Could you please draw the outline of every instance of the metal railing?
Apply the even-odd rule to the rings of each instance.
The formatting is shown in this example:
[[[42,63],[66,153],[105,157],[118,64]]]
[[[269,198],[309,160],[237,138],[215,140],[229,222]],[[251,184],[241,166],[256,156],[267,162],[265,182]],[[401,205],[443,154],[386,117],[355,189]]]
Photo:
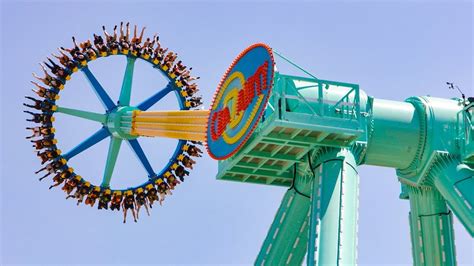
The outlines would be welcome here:
[[[277,80],[274,90],[274,95],[285,100],[296,101],[307,109],[307,114],[323,117],[329,117],[338,119],[355,120],[360,121],[361,118],[360,113],[360,97],[358,85],[354,84],[345,83],[294,76],[277,74],[276,78],[281,80]],[[332,97],[326,97],[324,90],[336,90],[341,89],[348,90],[341,96],[335,99],[334,93]],[[311,88],[315,88],[315,93],[306,97],[301,94],[300,90],[308,89]],[[296,85],[299,81],[308,85],[300,86]],[[286,113],[286,108],[282,107],[282,111]],[[282,105],[286,105],[286,103],[282,103]],[[332,94],[330,91],[328,95]]]

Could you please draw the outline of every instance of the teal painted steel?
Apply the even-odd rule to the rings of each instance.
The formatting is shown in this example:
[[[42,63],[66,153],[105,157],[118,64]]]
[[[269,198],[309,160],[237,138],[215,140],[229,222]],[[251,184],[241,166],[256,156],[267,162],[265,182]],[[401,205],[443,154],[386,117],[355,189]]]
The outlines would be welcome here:
[[[129,106],[130,104],[131,92],[132,88],[133,74],[136,57],[127,56],[127,62],[126,69],[124,75],[121,89],[119,98],[118,103],[119,106]]]
[[[107,120],[106,125],[108,129],[113,136],[117,138],[130,140],[131,139],[135,139],[139,137],[130,133],[129,127],[124,127],[124,123],[131,123],[130,119],[131,119],[130,113],[135,110],[138,110],[138,108],[133,106],[122,106],[124,107],[119,107],[112,112],[107,115]]]
[[[406,186],[408,192],[410,203],[410,210],[409,217],[412,249],[413,261],[414,265],[456,265],[454,238],[452,219],[452,214],[448,209],[445,201],[439,192],[435,189],[431,187],[416,187]]]
[[[458,113],[458,118],[457,133],[458,135],[456,139],[459,143],[461,153],[461,157],[464,163],[474,165],[474,122],[473,124],[474,116],[474,103],[471,103]]]
[[[409,166],[416,156],[418,146],[420,129],[419,115],[415,107],[411,103],[393,101],[378,99],[374,99],[372,107],[372,133],[368,143],[367,152],[365,159],[365,164],[404,169]]]
[[[313,183],[312,190],[307,265],[356,265],[357,227],[358,191],[359,177],[356,168],[357,166],[355,158],[351,151],[344,149],[330,149],[318,157],[318,165],[315,170],[315,177]]]
[[[266,111],[260,124],[250,139],[251,145],[246,145],[235,155],[229,160],[219,161],[219,168],[218,179],[289,186],[292,178],[290,169],[295,162],[299,162],[309,151],[321,146],[334,147],[350,147],[357,138],[364,141],[368,138],[363,129],[366,125],[363,115],[356,115],[357,111],[366,114],[367,110],[354,103],[367,102],[367,97],[359,92],[358,86],[353,84],[324,81],[277,74],[275,78],[275,86]],[[250,172],[242,169],[239,165],[249,165],[250,161],[253,168]],[[317,95],[309,97],[314,90],[319,91],[320,87],[323,92],[320,97]],[[339,90],[336,96],[328,93],[330,88]],[[318,103],[323,103],[323,108],[316,108]],[[302,92],[298,92],[298,88],[302,88]],[[307,100],[303,95],[308,96]]]
[[[306,251],[306,245],[308,237],[308,218],[310,203],[308,196],[311,189],[311,178],[297,176],[293,187],[286,192],[281,204],[256,260],[255,265],[301,265]]]
[[[308,244],[308,264],[356,264],[357,192],[357,177],[356,165],[365,164],[394,168],[403,188],[399,198],[410,199],[411,207],[410,221],[412,230],[414,257],[414,265],[451,265],[455,263],[455,254],[452,236],[452,218],[449,210],[456,215],[469,233],[474,237],[474,103],[467,103],[460,99],[444,99],[426,96],[409,98],[403,102],[377,99],[368,96],[355,84],[287,75],[276,72],[274,86],[263,117],[249,141],[234,156],[219,162],[218,179],[270,185],[291,186],[292,181],[307,178],[309,171],[299,171],[295,178],[292,170],[295,165],[308,165],[307,156],[313,158],[315,162],[334,150],[346,151],[344,165],[343,174],[337,174],[341,167],[339,160],[322,167],[323,182],[328,175],[331,182],[314,184],[313,199],[320,198],[320,202],[312,200]],[[275,242],[280,247],[288,247],[299,233],[298,229],[284,224],[303,219],[301,211],[294,217],[286,217],[281,224],[277,222],[288,199],[288,191],[260,253],[256,264],[269,262],[279,265],[286,264],[289,254],[283,248],[272,250]],[[276,227],[294,231],[285,243],[281,238],[270,238]],[[318,210],[324,211],[324,216],[317,217]],[[300,209],[307,205],[307,201],[302,201]],[[421,237],[424,245],[415,242]],[[268,255],[264,249],[272,246]],[[325,173],[325,167],[331,169]]]
[[[107,115],[105,114],[101,114],[88,111],[79,110],[70,108],[60,107],[58,105],[56,112],[78,117],[93,121],[99,122],[103,124],[105,124],[107,119]]]
[[[450,156],[449,154],[438,152],[436,162],[432,165],[433,169],[430,173],[429,178],[436,188],[447,202],[450,208],[459,219],[469,233],[474,237],[474,169],[460,162],[458,158]]]
[[[111,136],[110,141],[108,152],[107,159],[104,171],[103,178],[101,185],[101,187],[105,188],[109,187],[111,178],[113,173],[120,148],[121,147],[122,139],[120,138],[115,137]]]

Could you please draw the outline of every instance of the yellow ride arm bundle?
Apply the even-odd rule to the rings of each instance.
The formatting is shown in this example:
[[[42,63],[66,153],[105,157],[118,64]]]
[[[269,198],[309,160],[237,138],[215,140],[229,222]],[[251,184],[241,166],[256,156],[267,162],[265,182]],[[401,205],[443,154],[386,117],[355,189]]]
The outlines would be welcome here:
[[[195,110],[173,111],[144,111],[136,110],[132,112],[132,116],[130,132],[131,135],[155,137],[163,137],[188,140],[197,141],[205,141],[207,123],[209,112],[208,110]]]

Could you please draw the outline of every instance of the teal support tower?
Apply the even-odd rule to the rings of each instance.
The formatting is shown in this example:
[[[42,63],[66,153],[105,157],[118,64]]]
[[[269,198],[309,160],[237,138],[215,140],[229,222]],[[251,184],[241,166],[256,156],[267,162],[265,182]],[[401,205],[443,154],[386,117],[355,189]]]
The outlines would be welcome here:
[[[301,265],[306,257],[306,265],[357,265],[358,186],[359,182],[358,166],[362,164],[394,168],[401,187],[400,197],[410,203],[410,213],[406,215],[410,225],[413,259],[414,265],[456,265],[456,260],[452,219],[455,214],[470,235],[474,237],[474,127],[473,123],[474,105],[473,100],[435,98],[430,96],[412,97],[402,102],[374,98],[369,96],[355,84],[318,79],[314,76],[306,77],[286,75],[275,70],[272,91],[262,118],[244,146],[235,154],[219,162],[218,179],[269,185],[285,186],[289,188],[286,193],[256,260],[255,265]],[[274,52],[280,58],[299,68],[282,56]]]
[[[356,235],[357,221],[358,197],[358,185],[359,179],[357,171],[357,165],[353,153],[347,149],[333,149],[326,151],[320,156],[318,165],[316,166],[311,195],[311,205],[307,265],[314,265],[318,264],[329,265],[345,264],[352,265],[356,263],[356,251],[357,239]]]

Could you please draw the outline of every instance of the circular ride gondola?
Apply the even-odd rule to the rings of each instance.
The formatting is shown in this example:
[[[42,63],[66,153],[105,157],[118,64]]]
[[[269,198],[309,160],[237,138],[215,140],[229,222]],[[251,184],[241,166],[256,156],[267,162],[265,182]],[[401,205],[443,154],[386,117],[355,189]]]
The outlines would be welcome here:
[[[138,112],[147,110],[170,93],[174,93],[178,101],[180,111],[198,108],[201,104],[201,97],[194,96],[198,89],[194,81],[200,77],[191,77],[190,70],[182,62],[177,60],[177,55],[160,46],[159,37],[147,38],[142,44],[144,27],[139,37],[135,25],[134,36],[130,40],[130,32],[128,22],[125,30],[121,22],[119,36],[115,25],[113,34],[108,34],[103,26],[105,39],[95,33],[93,44],[88,40],[78,45],[73,36],[74,48],[59,48],[60,55],[52,55],[58,59],[59,63],[47,58],[43,66],[44,78],[34,75],[44,85],[31,81],[36,87],[35,93],[42,98],[26,97],[30,101],[24,105],[36,110],[25,112],[34,116],[28,120],[40,125],[26,128],[34,133],[26,138],[31,140],[44,167],[35,173],[46,172],[40,179],[41,180],[51,175],[54,183],[50,188],[63,185],[62,189],[68,194],[67,198],[77,198],[78,204],[84,201],[86,205],[94,206],[97,200],[99,209],[123,210],[126,216],[126,210],[131,209],[135,219],[135,209],[139,210],[140,206],[151,207],[154,201],[162,202],[189,172],[195,162],[191,157],[200,157],[202,152],[200,148],[202,142],[179,140],[173,155],[162,169],[156,172],[144,152],[139,142],[139,136],[130,132],[123,124],[130,124],[134,115]],[[66,153],[62,153],[55,138],[56,131],[53,125],[56,112],[91,120],[102,124],[102,128]],[[63,107],[57,104],[60,92],[74,73],[80,71],[84,74],[105,110],[103,114]],[[148,174],[143,183],[133,187],[121,189],[111,189],[110,185],[115,165],[123,141],[128,143]],[[106,163],[101,184],[93,184],[75,172],[70,163],[74,157],[106,138],[110,139]],[[125,56],[127,63],[117,104],[113,101],[88,67],[91,62],[111,56]],[[147,62],[167,79],[168,83],[164,88],[133,107],[130,102],[134,65],[137,60],[143,60]]]

